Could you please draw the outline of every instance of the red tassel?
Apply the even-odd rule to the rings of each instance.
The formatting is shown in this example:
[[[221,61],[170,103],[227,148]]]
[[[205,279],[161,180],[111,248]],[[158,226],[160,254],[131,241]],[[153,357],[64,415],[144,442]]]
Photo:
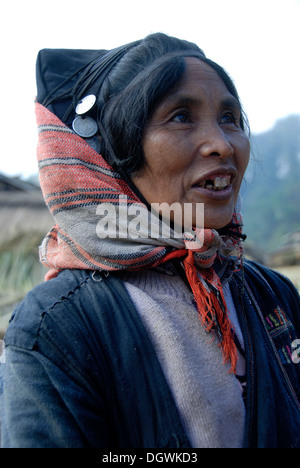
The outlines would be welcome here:
[[[203,269],[199,272],[205,281],[203,283],[198,276],[198,271],[194,263],[194,255],[192,250],[189,250],[187,256],[184,260],[184,264],[187,278],[193,292],[197,305],[198,312],[202,323],[205,327],[206,331],[210,331],[214,329],[215,322],[214,318],[216,318],[222,334],[222,341],[221,345],[224,359],[224,362],[231,362],[231,368],[230,372],[236,372],[237,354],[236,346],[234,342],[231,323],[229,319],[226,304],[223,293],[221,283],[213,268]],[[219,292],[223,303],[223,310],[216,295],[205,286],[205,282],[213,284]]]

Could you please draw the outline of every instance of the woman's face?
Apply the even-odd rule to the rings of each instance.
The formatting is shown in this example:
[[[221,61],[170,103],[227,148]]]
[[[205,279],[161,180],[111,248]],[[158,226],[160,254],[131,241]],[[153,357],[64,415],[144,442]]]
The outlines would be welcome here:
[[[145,160],[145,166],[131,178],[148,203],[180,203],[183,213],[187,202],[194,207],[192,224],[196,224],[196,203],[204,203],[204,227],[217,229],[225,226],[231,221],[242,180],[249,161],[250,146],[249,141],[239,124],[241,115],[239,103],[230,93],[222,80],[212,68],[197,58],[186,59],[186,71],[176,87],[158,104],[144,132],[143,145]]]

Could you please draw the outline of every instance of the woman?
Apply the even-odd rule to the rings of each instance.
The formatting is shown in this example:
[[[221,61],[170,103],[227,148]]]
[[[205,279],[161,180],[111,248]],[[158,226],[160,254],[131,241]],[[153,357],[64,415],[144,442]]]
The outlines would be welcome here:
[[[41,245],[41,259],[50,269],[45,282],[32,291],[15,311],[6,334],[6,363],[3,370],[2,418],[4,447],[100,447],[104,448],[241,447],[300,447],[300,367],[296,363],[297,339],[300,335],[299,297],[292,285],[283,277],[261,266],[243,260],[241,242],[244,238],[238,206],[239,191],[248,162],[250,149],[246,123],[237,92],[231,80],[222,68],[210,60],[193,44],[160,34],[154,35],[111,51],[41,51],[38,60],[37,118],[39,129],[38,152],[41,184],[46,202],[57,223]]]

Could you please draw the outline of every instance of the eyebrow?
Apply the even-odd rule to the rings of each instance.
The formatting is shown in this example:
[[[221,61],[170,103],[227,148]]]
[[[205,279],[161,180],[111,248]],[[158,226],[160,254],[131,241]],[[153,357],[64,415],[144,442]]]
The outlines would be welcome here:
[[[197,98],[185,95],[180,94],[178,95],[173,95],[175,94],[168,96],[165,100],[165,104],[168,105],[180,106],[197,105],[201,105],[203,101],[199,98]]]
[[[221,107],[225,108],[229,108],[241,111],[241,106],[237,98],[236,99],[233,95],[229,95],[231,96],[225,98],[222,100],[221,101]]]
[[[203,102],[202,98],[197,98],[193,96],[184,95],[180,94],[176,96],[174,94],[166,98],[165,103],[166,105],[187,106],[197,106],[195,105],[201,106]],[[221,100],[220,104],[220,108],[229,108],[235,110],[241,111],[241,106],[237,98],[230,94],[229,96]]]

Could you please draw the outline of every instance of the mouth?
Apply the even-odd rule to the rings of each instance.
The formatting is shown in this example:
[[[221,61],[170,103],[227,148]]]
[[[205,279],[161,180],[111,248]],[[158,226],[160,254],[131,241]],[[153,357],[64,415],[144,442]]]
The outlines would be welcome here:
[[[220,191],[221,191],[225,189],[229,186],[231,185],[231,179],[232,179],[231,175],[220,175],[216,176],[211,176],[206,179],[202,180],[198,183],[195,185],[199,187],[207,190]]]
[[[203,189],[217,191],[221,191],[232,185],[233,179],[235,178],[236,174],[232,171],[233,172],[221,173],[212,173],[205,176],[198,180],[193,186],[194,187],[198,187]]]
[[[233,183],[237,175],[235,171],[226,171],[226,173],[211,173],[204,176],[195,183],[192,188],[196,190],[206,196],[211,198],[222,199],[231,196],[233,189]]]

